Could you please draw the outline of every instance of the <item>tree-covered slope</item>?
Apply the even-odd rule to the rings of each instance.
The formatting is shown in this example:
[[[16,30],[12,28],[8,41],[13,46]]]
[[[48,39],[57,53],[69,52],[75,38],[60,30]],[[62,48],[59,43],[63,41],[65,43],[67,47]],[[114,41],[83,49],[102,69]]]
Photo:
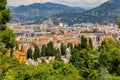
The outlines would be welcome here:
[[[62,22],[63,22],[67,23],[71,25],[71,24],[84,22],[99,23],[105,24],[108,23],[114,23],[116,19],[120,17],[120,7],[119,3],[120,5],[120,0],[112,0],[108,1],[97,7],[82,13],[75,13],[63,14],[57,15],[53,17],[52,18],[55,23]]]
[[[26,6],[24,5],[14,8],[12,11],[13,20],[24,21],[34,21],[39,20],[40,21],[51,16],[56,15],[54,14],[64,13],[79,12],[85,11],[84,10],[84,9],[77,7],[70,7],[65,5],[52,3],[48,2],[49,3],[39,4],[41,3],[36,3],[29,5]]]

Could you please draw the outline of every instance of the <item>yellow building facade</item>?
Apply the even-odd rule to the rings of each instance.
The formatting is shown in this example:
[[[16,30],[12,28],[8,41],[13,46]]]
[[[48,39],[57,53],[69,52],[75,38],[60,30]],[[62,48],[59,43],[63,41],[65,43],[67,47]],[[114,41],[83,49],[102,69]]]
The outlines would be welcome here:
[[[16,50],[18,51],[14,51],[12,55],[12,58],[16,58],[21,64],[21,62],[25,62],[27,60],[26,55],[27,54],[23,52]]]

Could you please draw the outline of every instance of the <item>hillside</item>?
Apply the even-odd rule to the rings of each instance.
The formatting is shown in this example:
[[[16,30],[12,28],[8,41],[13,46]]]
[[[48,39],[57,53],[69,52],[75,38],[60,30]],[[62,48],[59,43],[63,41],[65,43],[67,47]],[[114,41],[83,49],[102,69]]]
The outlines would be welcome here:
[[[120,5],[120,0],[111,0],[109,1],[108,1],[97,7],[82,13],[75,13],[63,14],[57,15],[53,17],[52,18],[54,22],[55,23],[62,22],[69,23],[67,24],[71,25],[75,23],[89,22],[94,23],[106,24],[109,23],[114,23],[117,18],[120,18],[120,7],[119,3]]]
[[[7,8],[9,8],[11,10],[15,9],[17,7],[13,6],[7,6]]]
[[[40,21],[46,18],[50,18],[48,17],[61,13],[67,13],[76,12],[80,12],[84,11],[84,9],[77,7],[70,7],[65,5],[52,3],[48,2],[43,4],[37,3],[36,3],[29,5],[25,6],[25,5],[20,6],[13,9],[12,10],[13,21],[24,21],[22,22],[26,21],[35,22],[36,21]]]

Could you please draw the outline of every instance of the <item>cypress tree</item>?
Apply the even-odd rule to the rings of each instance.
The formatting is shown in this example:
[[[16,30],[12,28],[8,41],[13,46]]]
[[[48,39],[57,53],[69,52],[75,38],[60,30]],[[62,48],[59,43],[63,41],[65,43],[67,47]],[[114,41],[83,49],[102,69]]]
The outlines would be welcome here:
[[[81,50],[81,45],[80,42],[77,46],[76,44],[74,48],[78,50]]]
[[[55,49],[53,45],[53,42],[51,40],[47,45],[46,51],[46,55],[49,56],[55,56]]]
[[[62,61],[59,49],[57,49],[56,52],[55,56],[55,60]]]
[[[46,45],[42,45],[41,54],[42,57],[48,56],[46,54]]]
[[[93,45],[92,40],[90,37],[89,42],[90,48],[93,49]]]
[[[66,51],[66,46],[63,45],[63,42],[61,45],[61,54],[64,55],[65,55]]]
[[[23,49],[23,45],[21,45],[20,51],[24,50]]]
[[[87,48],[87,38],[85,38],[82,34],[81,39],[81,48],[83,49]]]
[[[41,57],[39,47],[38,46],[34,46],[34,52],[33,56],[36,61],[38,57],[39,59]]]
[[[32,51],[31,46],[27,51],[27,59],[31,58],[32,60]]]
[[[14,51],[12,47],[10,50],[10,57],[12,57],[12,54]]]
[[[70,46],[71,51],[73,48],[73,44],[72,43],[68,43],[68,47],[67,45],[68,49]]]
[[[19,50],[18,43],[15,48],[15,50]]]

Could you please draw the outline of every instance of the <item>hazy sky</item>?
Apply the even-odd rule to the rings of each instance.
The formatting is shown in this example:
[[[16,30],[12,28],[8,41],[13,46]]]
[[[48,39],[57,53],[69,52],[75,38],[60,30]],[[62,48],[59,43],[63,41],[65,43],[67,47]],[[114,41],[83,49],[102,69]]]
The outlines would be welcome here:
[[[78,7],[93,7],[97,6],[106,1],[109,1],[107,0],[8,0],[8,5],[13,6],[26,5],[34,3],[41,3],[50,2],[59,3],[71,6]]]

